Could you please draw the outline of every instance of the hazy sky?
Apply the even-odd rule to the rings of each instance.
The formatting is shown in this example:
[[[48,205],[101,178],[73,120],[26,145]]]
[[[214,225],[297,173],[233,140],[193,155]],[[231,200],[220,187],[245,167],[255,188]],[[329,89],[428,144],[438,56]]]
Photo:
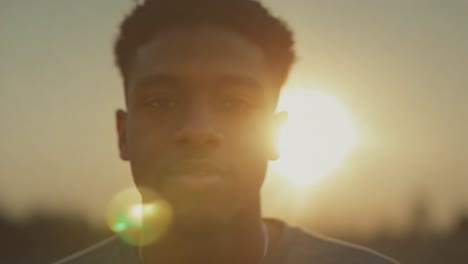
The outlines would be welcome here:
[[[287,21],[295,32],[299,59],[292,73],[289,86],[301,85],[319,88],[334,95],[348,107],[362,140],[347,161],[332,175],[305,198],[307,203],[300,208],[309,215],[326,215],[328,220],[337,222],[344,217],[358,226],[390,224],[398,226],[407,221],[413,197],[423,195],[429,204],[433,221],[439,226],[448,225],[455,214],[468,205],[468,0],[433,0],[319,0],[264,0],[264,4]],[[109,198],[117,191],[131,184],[128,165],[118,160],[113,116],[115,109],[123,106],[122,87],[118,73],[114,66],[111,47],[117,31],[117,25],[133,4],[130,0],[93,0],[65,1],[61,0],[13,1],[1,0],[0,5],[0,156],[0,206],[14,215],[25,215],[38,208],[77,210],[99,218]],[[280,216],[279,205],[265,200],[266,211]],[[289,196],[282,203],[298,202]],[[276,188],[266,186],[266,193]]]

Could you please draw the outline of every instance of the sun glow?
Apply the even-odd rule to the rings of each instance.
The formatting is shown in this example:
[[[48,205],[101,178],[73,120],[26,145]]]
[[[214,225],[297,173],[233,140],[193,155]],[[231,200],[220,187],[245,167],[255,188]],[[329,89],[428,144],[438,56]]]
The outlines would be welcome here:
[[[288,118],[280,129],[278,137],[278,143],[280,159],[271,163],[272,168],[287,178],[289,182],[296,186],[311,186],[335,169],[351,150],[356,141],[356,133],[349,113],[346,109],[335,97],[316,90],[308,89],[286,89],[281,96],[278,106],[278,111],[288,111]]]

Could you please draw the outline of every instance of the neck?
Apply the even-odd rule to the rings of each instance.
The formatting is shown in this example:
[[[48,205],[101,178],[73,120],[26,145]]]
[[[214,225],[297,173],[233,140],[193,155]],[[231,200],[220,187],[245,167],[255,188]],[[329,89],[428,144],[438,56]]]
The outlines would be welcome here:
[[[202,263],[207,264],[222,263],[235,264],[239,263],[254,264],[260,263],[264,255],[265,243],[265,236],[261,220],[259,207],[242,212],[237,215],[219,231],[208,234],[189,235],[181,234],[175,231],[170,232],[162,241],[146,247],[142,249],[144,264],[161,263],[186,264]]]

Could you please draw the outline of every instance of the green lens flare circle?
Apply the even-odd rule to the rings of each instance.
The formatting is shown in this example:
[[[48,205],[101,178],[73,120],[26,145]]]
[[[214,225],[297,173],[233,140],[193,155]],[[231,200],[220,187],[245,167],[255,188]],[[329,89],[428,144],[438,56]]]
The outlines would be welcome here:
[[[107,226],[124,241],[129,244],[135,246],[144,246],[159,241],[166,233],[170,225],[172,218],[172,209],[169,203],[163,199],[153,191],[143,188],[130,188],[118,193],[109,203],[107,213]],[[141,196],[145,197],[144,202],[142,202]]]

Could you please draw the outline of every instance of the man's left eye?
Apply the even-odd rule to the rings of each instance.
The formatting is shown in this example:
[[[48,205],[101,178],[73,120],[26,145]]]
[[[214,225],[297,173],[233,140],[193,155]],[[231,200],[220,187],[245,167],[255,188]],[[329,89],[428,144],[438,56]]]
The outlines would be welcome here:
[[[228,98],[230,99],[225,99],[222,103],[223,110],[230,112],[234,112],[238,113],[242,112],[246,112],[252,109],[253,107],[252,103],[247,100],[238,98]]]

